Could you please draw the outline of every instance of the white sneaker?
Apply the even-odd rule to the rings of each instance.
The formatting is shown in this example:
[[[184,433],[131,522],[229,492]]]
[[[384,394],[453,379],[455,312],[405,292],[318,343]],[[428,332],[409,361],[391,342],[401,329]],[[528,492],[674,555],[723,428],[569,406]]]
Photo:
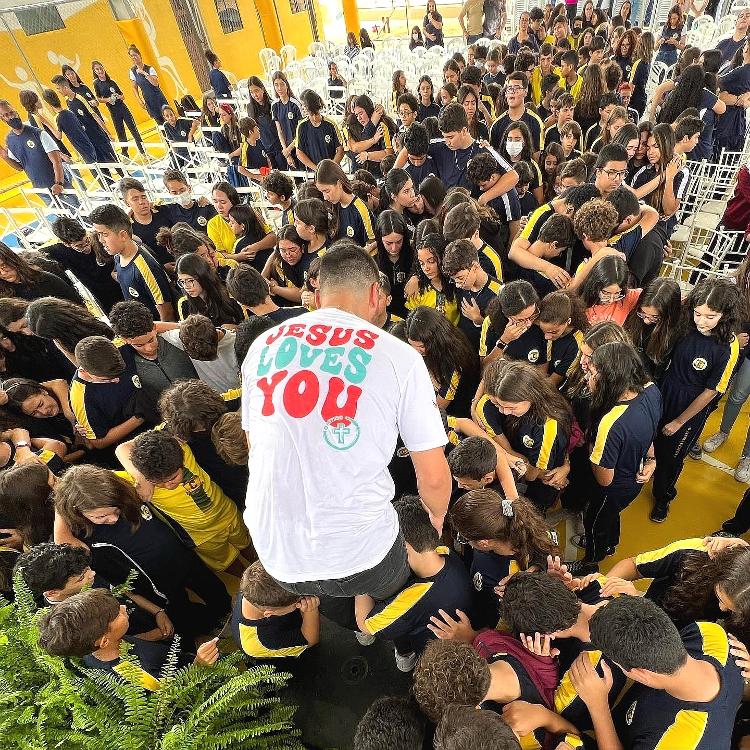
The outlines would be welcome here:
[[[365,646],[369,646],[373,644],[376,639],[374,635],[366,634],[360,631],[356,631],[355,634],[356,639],[360,645]]]
[[[750,482],[750,457],[741,456],[734,473],[734,477],[738,482],[745,483]]]
[[[407,673],[413,671],[416,663],[417,657],[416,653],[412,653],[407,655],[401,655],[395,648],[394,650],[395,660],[397,668],[401,671]]]
[[[728,435],[720,431],[706,439],[703,443],[703,450],[707,453],[711,453],[717,450],[727,439]]]

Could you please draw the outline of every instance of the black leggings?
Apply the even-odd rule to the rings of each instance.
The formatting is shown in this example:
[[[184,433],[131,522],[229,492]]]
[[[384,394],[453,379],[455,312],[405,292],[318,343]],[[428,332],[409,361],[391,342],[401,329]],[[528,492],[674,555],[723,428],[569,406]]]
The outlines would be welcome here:
[[[137,127],[131,111],[126,107],[109,110],[119,141],[123,142],[127,140],[125,128],[127,126],[135,142],[140,153],[145,153],[142,139]],[[124,156],[128,155],[127,147],[123,147],[121,151]]]
[[[625,489],[614,489],[597,485],[586,508],[584,515],[584,525],[586,541],[586,549],[585,560],[591,562],[600,562],[607,554],[607,550],[616,547],[620,539],[620,513],[636,498],[640,491],[642,485],[637,485],[633,488]]]
[[[736,510],[733,518],[725,522],[722,526],[722,530],[731,533],[736,536],[744,534],[750,529],[750,488],[744,494]]]

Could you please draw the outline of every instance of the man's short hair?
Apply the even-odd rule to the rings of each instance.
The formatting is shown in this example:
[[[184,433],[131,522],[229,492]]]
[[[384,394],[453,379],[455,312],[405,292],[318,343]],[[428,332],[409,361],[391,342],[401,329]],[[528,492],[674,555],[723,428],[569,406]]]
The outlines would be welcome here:
[[[257,337],[276,325],[273,320],[265,316],[254,315],[249,319],[241,322],[235,331],[234,349],[237,362],[239,366],[243,363],[249,349]]]
[[[114,596],[105,589],[96,588],[80,592],[57,604],[42,616],[38,624],[39,632],[39,646],[51,655],[63,657],[84,657],[96,650],[96,644],[107,631],[109,624],[119,615],[120,605]]]
[[[534,54],[529,50],[521,48],[518,52],[514,64],[514,71],[528,72],[529,68],[534,66],[535,62]]]
[[[443,228],[443,235],[447,243],[456,240],[470,239],[480,228],[481,220],[477,208],[470,202],[465,202],[457,205],[452,208],[446,213]]]
[[[352,243],[347,243],[330,250],[321,258],[319,281],[319,289],[321,294],[340,288],[353,288],[364,290],[379,281],[379,271],[377,265],[371,256],[366,253],[364,249]]]
[[[51,79],[51,84],[56,85],[63,86],[67,88],[72,88],[70,83],[65,76],[58,74]]]
[[[584,184],[576,186],[570,188],[564,193],[563,198],[566,206],[571,206],[576,211],[587,202],[595,198],[600,198],[601,194],[597,187],[592,183],[584,183]]]
[[[150,430],[140,434],[133,440],[130,457],[134,467],[148,481],[154,483],[160,483],[174,476],[177,471],[184,466],[184,456],[182,447],[177,439],[165,430]]]
[[[454,705],[449,705],[445,709],[436,730],[434,737],[434,750],[507,750],[521,750],[521,745],[512,730],[499,714],[490,710],[478,710],[474,707]]]
[[[285,589],[272,577],[267,572],[260,561],[256,561],[245,570],[242,576],[239,589],[241,594],[248,602],[261,609],[266,608],[271,609],[287,607],[299,601],[301,597]]]
[[[495,471],[497,463],[497,453],[494,443],[485,437],[473,436],[464,439],[449,453],[447,459],[452,475],[458,478],[467,478],[478,482],[486,475]]]
[[[114,378],[119,376],[125,369],[125,363],[119,350],[110,340],[102,336],[91,336],[81,339],[75,347],[74,356],[80,367],[96,377]]]
[[[353,743],[354,750],[384,750],[392,748],[394,750],[421,750],[424,738],[424,721],[411,700],[403,697],[384,696],[377,699],[368,709],[357,725]]]
[[[415,95],[409,92],[406,92],[398,97],[396,104],[397,108],[402,104],[406,104],[413,112],[417,112],[419,107],[418,101]]]
[[[660,674],[672,675],[687,661],[687,653],[677,628],[664,611],[653,602],[643,597],[622,595],[613,599],[604,607],[597,610],[590,622],[591,643],[609,659],[615,662],[625,670],[640,668]]]
[[[128,235],[132,236],[132,221],[126,212],[118,206],[110,203],[95,208],[91,213],[88,220],[93,224],[100,224],[115,232],[125,231]]]
[[[474,244],[467,239],[460,239],[449,243],[446,249],[443,260],[443,271],[446,276],[450,277],[461,271],[469,269],[474,263],[479,261],[478,252]]]
[[[491,679],[489,666],[486,661],[479,656],[469,644],[447,640],[433,640],[428,643],[417,663],[413,675],[413,693],[423,713],[434,723],[439,722],[447,706],[454,704],[474,708],[481,703],[489,689]]]
[[[582,158],[579,157],[565,162],[560,166],[559,173],[560,179],[566,178],[564,177],[575,179],[578,185],[585,183],[587,178],[587,170],[586,165]]]
[[[467,65],[462,72],[460,76],[460,81],[462,84],[479,85],[481,84],[482,72],[479,67],[472,65]]]
[[[560,136],[567,135],[568,133],[572,133],[576,139],[580,138],[582,133],[580,125],[574,120],[563,123],[558,130]]]
[[[441,111],[438,117],[438,126],[441,133],[456,132],[468,128],[468,120],[466,112],[461,104],[453,102],[445,106]]]
[[[440,538],[418,496],[410,495],[405,495],[393,502],[399,521],[399,526],[405,540],[417,552],[424,552],[435,550],[440,543]]]
[[[42,93],[42,99],[48,104],[54,108],[58,109],[62,108],[62,104],[60,99],[57,93],[51,89],[44,89]]]
[[[145,194],[146,190],[141,181],[135,178],[130,177],[126,177],[121,179],[118,185],[118,189],[123,200],[125,199],[129,190],[134,189]]]
[[[605,40],[602,36],[595,35],[589,45],[589,49],[591,52],[595,51],[604,50],[606,46]]]
[[[536,6],[531,9],[529,13],[530,17],[530,21],[534,21],[538,20],[540,21],[544,19],[544,10],[540,7]]]
[[[35,597],[39,597],[46,591],[63,589],[70,578],[79,575],[91,565],[89,553],[81,547],[68,544],[56,544],[44,542],[31,547],[27,552],[19,556],[14,567],[14,574],[20,573],[25,583]]]
[[[543,242],[550,242],[555,241],[558,248],[566,248],[571,246],[575,240],[575,235],[572,222],[569,217],[556,213],[554,213],[546,219],[539,232],[538,239]]]
[[[133,339],[150,333],[154,327],[154,319],[152,313],[143,303],[133,300],[117,302],[111,309],[109,315],[110,324],[116,336],[126,339]]]
[[[570,628],[575,624],[581,609],[581,604],[574,592],[568,590],[561,581],[550,576],[545,572],[521,572],[511,578],[508,582],[501,604],[502,619],[514,634],[525,633],[538,633],[547,635]]]
[[[249,449],[245,433],[242,427],[240,413],[235,411],[225,413],[216,421],[211,429],[211,441],[219,457],[226,463],[233,466],[246,466],[248,461],[248,453]]]
[[[179,330],[179,337],[185,351],[191,359],[202,361],[213,361],[217,358],[218,346],[218,333],[212,321],[206,316],[198,314],[191,314],[182,323]]]
[[[506,85],[512,81],[517,83],[524,88],[528,88],[528,77],[526,73],[522,71],[514,71],[508,75],[506,81]]]
[[[430,140],[429,134],[426,127],[422,123],[416,122],[405,132],[403,139],[403,143],[409,155],[416,157],[420,157],[424,156],[428,153]]]
[[[487,152],[483,152],[470,159],[467,166],[467,178],[476,185],[489,179],[495,174],[503,174],[503,170],[493,155]]]
[[[588,240],[596,242],[607,240],[611,237],[619,224],[617,209],[609,202],[600,198],[588,201],[575,212],[573,222],[575,233],[581,240],[585,235]]]
[[[605,200],[614,206],[618,214],[618,225],[622,223],[627,217],[633,215],[638,216],[640,213],[640,204],[638,199],[633,191],[622,185],[611,191]]]
[[[243,263],[231,269],[227,276],[226,286],[231,296],[241,304],[250,308],[261,304],[270,296],[268,283],[254,267]]]
[[[558,109],[567,108],[573,109],[575,105],[575,101],[572,95],[566,92],[562,92],[556,99]]]
[[[619,105],[619,100],[616,94],[612,92],[606,92],[601,95],[599,100],[598,107],[601,110],[605,109],[608,106],[615,106]]]
[[[618,143],[611,143],[604,146],[599,153],[597,160],[595,164],[595,168],[600,170],[605,168],[607,163],[612,162],[628,162],[628,154],[625,146]]]
[[[269,172],[263,180],[262,185],[265,190],[272,192],[286,199],[292,198],[294,191],[294,182],[290,177],[279,170],[274,169]]]
[[[534,177],[531,165],[526,161],[522,160],[514,164],[514,169],[518,175],[518,185],[529,185]]]
[[[575,68],[578,64],[578,55],[573,50],[567,50],[561,57],[561,62],[564,63],[569,64]]]
[[[687,116],[679,118],[675,127],[675,137],[678,142],[685,137],[690,138],[697,134],[701,133],[704,127],[703,121],[699,118]]]

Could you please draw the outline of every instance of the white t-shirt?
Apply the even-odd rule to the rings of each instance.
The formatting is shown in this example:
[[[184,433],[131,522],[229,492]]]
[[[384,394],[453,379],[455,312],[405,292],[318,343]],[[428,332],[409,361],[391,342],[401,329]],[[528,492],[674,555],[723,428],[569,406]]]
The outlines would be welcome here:
[[[224,334],[217,344],[217,358],[212,361],[190,359],[200,380],[204,382],[220,394],[237,389],[239,385],[238,366],[234,349],[235,331],[222,329]],[[160,335],[176,347],[184,351],[184,347],[179,337],[179,329],[163,331]]]
[[[270,329],[254,342],[242,366],[242,424],[250,439],[249,474],[245,519],[259,557],[270,574],[282,582],[340,579],[372,568],[382,561],[398,535],[398,520],[391,503],[395,489],[388,470],[399,432],[408,451],[422,451],[443,446],[447,440],[430,377],[421,357],[408,345],[355,315],[333,308],[324,308]]]

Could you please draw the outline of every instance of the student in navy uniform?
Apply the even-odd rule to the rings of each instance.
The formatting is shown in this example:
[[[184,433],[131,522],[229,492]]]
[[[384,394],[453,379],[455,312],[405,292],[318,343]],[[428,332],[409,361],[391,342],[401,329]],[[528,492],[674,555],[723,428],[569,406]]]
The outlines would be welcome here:
[[[112,80],[101,62],[94,60],[92,64],[92,71],[95,77],[93,82],[94,88],[98,101],[106,103],[111,118],[120,143],[126,141],[125,125],[127,126],[140,153],[145,153],[142,138],[136,124],[132,113],[124,101],[124,95],[118,84]],[[124,156],[128,156],[127,147],[123,147],[122,152]]]
[[[247,311],[256,316],[265,316],[277,324],[306,312],[306,308],[299,306],[292,306],[280,307],[272,301],[267,280],[254,268],[246,264],[241,264],[231,270],[227,278],[227,289],[233,298]]]
[[[62,76],[65,78],[70,88],[74,94],[86,102],[91,107],[98,112],[99,103],[97,98],[89,87],[82,82],[74,68],[66,64],[61,67]]]
[[[320,96],[314,90],[307,89],[301,93],[300,99],[308,113],[308,117],[300,121],[297,127],[295,138],[296,157],[306,168],[315,171],[318,163],[325,159],[330,159],[339,164],[344,154],[343,142],[338,125],[332,120],[323,115],[324,104]]]
[[[664,405],[658,434],[655,440],[656,470],[654,474],[653,491],[655,503],[650,516],[656,523],[666,520],[670,502],[677,496],[676,483],[682,470],[687,453],[698,438],[711,411],[716,408],[719,396],[725,392],[738,361],[740,348],[736,333],[739,329],[739,313],[740,297],[737,287],[722,279],[707,279],[698,283],[684,302],[680,337],[674,349],[670,365],[660,386]]]
[[[294,182],[291,177],[278,170],[272,170],[263,180],[262,185],[265,191],[269,203],[280,208],[281,212],[281,226],[285,226],[294,222],[294,209],[296,202],[294,195]]]
[[[440,107],[436,104],[434,94],[434,87],[431,78],[424,74],[419,80],[417,89],[418,99],[417,122],[421,122],[428,117],[439,117]]]
[[[71,189],[71,183],[63,168],[63,155],[54,141],[45,131],[24,124],[16,111],[8,101],[0,99],[0,119],[10,127],[5,146],[0,148],[0,158],[15,171],[24,171],[34,188],[49,190],[63,206],[77,208],[79,204],[77,196],[61,196],[62,189]],[[44,196],[45,203],[50,200]]]
[[[149,252],[133,240],[133,225],[125,212],[113,204],[106,204],[95,209],[89,217],[106,251],[115,258],[115,272],[123,294],[124,299],[136,299],[144,303],[151,311],[155,318],[165,321],[175,320],[172,292],[168,278],[164,269]]]
[[[456,287],[456,294],[460,312],[459,327],[466,335],[474,350],[478,350],[482,323],[490,303],[500,291],[501,285],[497,280],[491,277],[482,269],[477,249],[471,241],[462,239],[452,242],[447,246],[443,260],[443,274],[452,280]]]
[[[510,458],[524,467],[523,477],[527,487],[524,495],[543,513],[554,503],[560,491],[567,483],[567,477],[570,467],[567,461],[567,448],[573,415],[568,404],[546,379],[542,372],[527,363],[498,360],[488,365],[483,374],[484,387],[475,408],[476,419],[489,436],[500,445]]]
[[[381,106],[376,109],[370,97],[365,94],[354,98],[351,105],[352,110],[345,122],[345,136],[347,153],[352,164],[357,164],[371,173],[377,178],[382,176],[381,162],[394,153],[393,138],[397,129],[396,124],[383,111]]]
[[[199,123],[198,119],[192,120],[182,117],[178,118],[173,108],[168,105],[163,105],[162,111],[164,135],[168,143],[177,142],[192,142]],[[187,148],[183,146],[174,147],[170,145],[171,161],[174,167],[178,169],[190,166],[191,162],[191,157]]]
[[[404,135],[403,145],[407,153],[407,161],[402,168],[410,175],[416,189],[426,177],[436,174],[437,170],[433,159],[428,155],[430,140],[427,130],[421,123],[417,122],[412,125]]]
[[[250,76],[247,81],[247,85],[250,96],[248,107],[249,118],[255,122],[260,132],[260,142],[270,161],[269,168],[288,169],[288,164],[282,152],[282,147],[272,114],[272,105],[270,97],[261,79],[256,76]]]
[[[52,110],[55,115],[55,123],[61,134],[65,136],[78,154],[81,160],[88,164],[94,164],[97,160],[96,151],[84,128],[72,110],[62,108],[62,103],[57,93],[49,89],[45,89],[42,93],[43,100]]]
[[[170,228],[175,222],[170,205],[157,206],[151,202],[142,183],[136,179],[129,176],[120,180],[118,188],[123,201],[129,210],[128,216],[132,223],[133,234],[146,248],[151,255],[163,266],[175,261],[167,249],[157,241],[157,236],[163,227]]]
[[[385,274],[389,281],[390,292],[389,296],[393,297],[390,307],[391,312],[402,318],[407,315],[405,288],[415,263],[413,244],[414,239],[412,233],[401,215],[395,211],[388,209],[379,214],[376,224],[376,238],[377,244],[376,261],[381,272]]]
[[[319,163],[316,172],[315,179],[316,185],[328,202],[333,204],[336,215],[336,238],[349,238],[371,253],[375,248],[375,237],[371,212],[364,201],[354,195],[349,179],[338,164],[327,159]]]
[[[424,647],[434,636],[428,628],[432,616],[442,609],[453,615],[458,609],[471,617],[474,591],[467,571],[457,555],[444,546],[440,546],[440,538],[417,496],[405,495],[394,503],[406,547],[408,561],[412,574],[404,589],[388,599],[377,602],[367,594],[355,596],[355,614],[360,631],[381,638],[394,641],[397,669],[406,672],[411,671]]]
[[[133,66],[130,70],[129,76],[135,93],[141,105],[147,112],[159,125],[163,123],[161,108],[168,103],[160,87],[155,68],[145,64],[139,49],[132,43],[127,50]]]
[[[294,142],[298,126],[303,118],[301,105],[294,96],[287,78],[281,71],[275,71],[271,79],[277,98],[271,103],[271,112],[287,164],[289,169],[296,169],[296,162],[293,155]]]
[[[180,256],[175,266],[178,287],[185,293],[177,302],[178,319],[183,322],[190,315],[204,315],[210,319],[215,327],[228,326],[237,326],[245,317],[239,304],[230,298],[224,285],[212,265],[196,253],[187,253]]]
[[[590,622],[592,644],[620,668],[634,683],[620,701],[613,717],[606,711],[601,711],[598,697],[606,688],[605,681],[597,677],[596,699],[584,698],[590,710],[597,738],[612,737],[615,730],[628,748],[639,750],[672,745],[683,750],[716,750],[730,747],[734,720],[742,699],[743,685],[742,671],[735,658],[731,638],[722,627],[713,623],[695,622],[679,631],[664,612],[646,598],[635,596],[619,596],[598,610]],[[586,662],[582,661],[572,675],[574,685],[588,676]]]
[[[205,56],[210,67],[209,76],[209,80],[214,93],[217,99],[228,99],[232,98],[232,87],[230,82],[226,75],[221,71],[221,60],[212,50],[205,50]]]
[[[584,515],[585,541],[577,538],[575,543],[587,550],[581,567],[593,568],[608,555],[612,554],[620,540],[620,514],[637,496],[654,471],[655,459],[652,445],[661,414],[661,397],[655,385],[648,380],[639,356],[631,344],[607,343],[594,350],[586,372],[586,379],[592,394],[589,442],[591,447],[590,460],[596,483],[591,485],[594,495],[590,499]]]
[[[547,376],[553,386],[560,387],[572,374],[579,365],[580,355],[580,346],[588,326],[584,308],[578,296],[563,290],[549,292],[541,301],[539,307],[539,316],[536,321],[536,325],[543,333],[547,346],[546,358],[548,363]]]
[[[746,107],[750,90],[750,41],[746,41],[742,49],[741,63],[719,77],[720,98],[727,106],[727,111],[720,117],[715,130],[715,152],[718,154],[722,148],[728,150],[742,150],[745,142],[746,122]]]
[[[278,242],[276,250],[272,255],[263,272],[264,278],[268,278],[269,290],[274,300],[284,306],[300,304],[302,289],[305,282],[304,272],[305,268],[303,261],[308,248],[308,242],[300,237],[295,226],[290,224],[281,228],[278,233]]]
[[[538,154],[544,146],[543,124],[541,118],[534,112],[526,108],[525,102],[528,89],[528,79],[525,73],[519,71],[509,74],[506,84],[505,96],[508,107],[507,111],[493,123],[490,132],[490,142],[494,149],[499,149],[501,137],[506,132],[509,125],[513,122],[522,121],[528,126],[532,136],[534,154]]]
[[[168,193],[174,197],[175,203],[161,208],[170,215],[171,226],[181,222],[186,223],[198,232],[205,233],[209,220],[215,216],[217,212],[211,203],[204,199],[196,200],[187,177],[181,171],[174,169],[166,169],[163,176],[163,183]]]
[[[239,593],[233,607],[231,622],[232,637],[243,653],[250,657],[253,663],[272,663],[287,668],[291,661],[300,657],[311,647],[318,643],[320,634],[319,598],[312,596],[300,596],[286,591],[266,572],[259,560],[246,569],[240,582]]]

